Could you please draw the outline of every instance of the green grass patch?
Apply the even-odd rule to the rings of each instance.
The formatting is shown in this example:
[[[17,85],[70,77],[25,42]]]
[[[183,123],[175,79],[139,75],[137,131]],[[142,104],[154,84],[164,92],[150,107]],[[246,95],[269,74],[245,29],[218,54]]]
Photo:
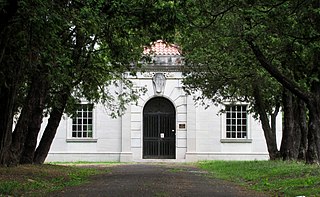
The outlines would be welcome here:
[[[78,185],[87,182],[89,177],[93,175],[106,172],[105,169],[90,168],[86,168],[73,166],[66,166],[46,164],[44,165],[23,165],[16,167],[0,167],[0,196],[43,196],[48,193],[57,190],[59,190],[65,187],[70,186]]]
[[[320,196],[320,167],[316,165],[307,165],[302,163],[278,161],[203,161],[196,164],[201,168],[210,172],[213,177],[221,178],[227,180],[232,181],[255,190],[268,192],[276,196]]]

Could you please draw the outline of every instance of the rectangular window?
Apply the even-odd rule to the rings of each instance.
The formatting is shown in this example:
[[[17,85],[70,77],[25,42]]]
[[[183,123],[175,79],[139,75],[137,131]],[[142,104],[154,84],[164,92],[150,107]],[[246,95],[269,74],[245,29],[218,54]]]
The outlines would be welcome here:
[[[76,113],[73,118],[72,121],[72,138],[92,138],[93,136],[92,123],[93,117],[92,113],[93,109],[93,104],[81,104],[79,105],[78,105]]]
[[[226,138],[247,138],[247,105],[226,105],[225,112],[226,110]]]

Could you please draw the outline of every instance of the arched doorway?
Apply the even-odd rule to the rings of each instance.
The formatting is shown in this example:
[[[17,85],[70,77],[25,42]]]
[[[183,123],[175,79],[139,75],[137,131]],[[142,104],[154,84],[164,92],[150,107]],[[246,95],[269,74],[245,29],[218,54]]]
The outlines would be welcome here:
[[[155,97],[147,102],[143,110],[143,159],[176,159],[176,136],[175,138],[176,130],[176,115],[175,108],[171,102],[167,99],[162,97]]]

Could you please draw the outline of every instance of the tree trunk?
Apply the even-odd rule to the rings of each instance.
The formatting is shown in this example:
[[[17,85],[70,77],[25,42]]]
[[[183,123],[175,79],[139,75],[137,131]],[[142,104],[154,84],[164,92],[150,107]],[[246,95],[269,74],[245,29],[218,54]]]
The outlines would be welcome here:
[[[319,122],[316,117],[314,111],[313,113],[310,109],[310,107],[308,107],[310,113],[309,113],[308,138],[308,142],[307,159],[307,163],[314,164],[314,163],[318,163],[319,165],[319,159],[317,147],[317,141],[316,136],[317,128],[319,128],[320,127]]]
[[[285,89],[283,91],[283,112],[284,116],[283,127],[283,132],[281,146],[280,150],[283,160],[293,160],[297,159],[299,146],[296,142],[297,141],[298,141],[300,145],[300,132],[296,120],[296,118],[298,114],[295,113],[296,106],[294,101],[295,99],[291,92],[289,90]]]
[[[308,140],[307,163],[315,163],[319,164],[320,162],[320,83],[315,81],[314,80],[311,87],[311,91],[315,93],[314,94],[313,98],[310,103],[306,103],[309,111]]]
[[[30,89],[26,98],[22,109],[16,125],[12,135],[12,143],[10,147],[10,159],[12,163],[18,164],[20,159],[21,153],[22,152],[25,140],[28,130],[28,126],[29,120],[32,114],[32,102],[31,97],[32,91],[30,91],[32,89]]]
[[[307,104],[307,107],[309,111],[308,138],[307,163],[319,163],[320,145],[320,83],[316,81],[312,81],[310,91],[306,91],[302,88],[294,81],[292,79],[285,75],[270,62],[264,55],[257,44],[254,42],[253,38],[247,38],[246,40],[249,46],[252,50],[256,58],[259,62],[263,68],[264,68],[279,82]],[[320,51],[314,51],[314,73],[319,75],[319,65]]]
[[[0,164],[8,166],[16,165],[16,162],[10,159],[13,157],[10,150],[10,147],[12,143],[12,131],[13,127],[14,107],[15,103],[16,105],[17,90],[20,83],[20,79],[22,74],[22,67],[19,65],[13,65],[10,67],[11,71],[9,76],[5,71],[3,74],[4,78],[0,87],[0,145]],[[8,65],[3,65],[6,66]]]
[[[1,110],[0,117],[0,164],[3,165],[11,165],[11,161],[8,160],[9,148],[11,144],[12,138],[13,113],[13,109],[15,97],[15,90],[14,86],[13,88],[3,86],[1,87],[0,88],[0,112]]]
[[[271,126],[270,128],[269,119],[265,110],[266,109],[263,101],[261,96],[260,89],[258,84],[260,83],[256,82],[252,84],[253,88],[253,92],[255,101],[255,106],[257,109],[264,133],[268,150],[269,154],[270,160],[274,160],[278,159],[280,155],[277,147],[276,138],[276,133],[273,132]]]
[[[33,162],[33,158],[37,142],[37,137],[40,130],[43,116],[43,108],[39,107],[33,113],[30,119],[28,126],[28,130],[22,153],[21,154],[20,160],[20,164],[32,164]]]
[[[40,88],[36,85],[37,79],[34,77],[29,87],[28,94],[24,101],[23,107],[20,113],[17,124],[16,125],[12,135],[12,143],[10,147],[10,149],[11,161],[17,164],[19,163],[21,155],[26,139],[28,132],[28,128],[30,120],[30,117],[32,117],[32,113],[37,104],[36,100],[39,95],[37,90]]]
[[[299,118],[296,120],[299,124],[299,127],[301,132],[300,145],[299,149],[298,160],[302,161],[306,161],[306,156],[308,144],[308,132],[307,119],[307,115],[306,106],[304,102],[301,99],[297,98],[298,109],[297,113]]]
[[[54,107],[53,108],[50,114],[50,116],[49,120],[42,137],[39,145],[36,150],[33,161],[36,164],[40,164],[44,163],[45,160],[49,151],[59,125],[65,108],[70,94],[70,93],[69,89],[68,91],[62,92],[58,95],[57,96],[58,105]]]
[[[38,134],[41,128],[41,125],[43,117],[43,111],[45,107],[45,101],[47,97],[48,87],[48,83],[46,79],[46,75],[43,71],[43,73],[39,73],[41,76],[39,80],[38,76],[35,76],[32,83],[31,88],[31,93],[30,100],[32,108],[30,114],[32,115],[28,117],[29,121],[28,122],[26,135],[24,138],[25,140],[23,144],[23,151],[21,155],[20,162],[22,164],[29,164],[33,163],[33,159],[35,150],[36,149],[37,141]]]
[[[302,117],[301,116],[300,111],[301,111],[300,107],[299,102],[300,99],[293,95],[293,115],[294,127],[292,137],[292,159],[297,160],[299,155],[299,151],[301,144],[302,133],[301,122],[300,123]]]

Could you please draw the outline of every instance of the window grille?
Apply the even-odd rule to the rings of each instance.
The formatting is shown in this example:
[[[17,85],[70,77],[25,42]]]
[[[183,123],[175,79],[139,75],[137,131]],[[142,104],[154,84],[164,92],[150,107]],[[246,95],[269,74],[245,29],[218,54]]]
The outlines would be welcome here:
[[[93,112],[92,114],[93,108],[93,104],[80,104],[77,109],[76,114],[73,118],[72,121],[72,138],[92,138],[93,136]]]
[[[227,105],[225,110],[226,112],[226,138],[247,138],[247,105]]]

